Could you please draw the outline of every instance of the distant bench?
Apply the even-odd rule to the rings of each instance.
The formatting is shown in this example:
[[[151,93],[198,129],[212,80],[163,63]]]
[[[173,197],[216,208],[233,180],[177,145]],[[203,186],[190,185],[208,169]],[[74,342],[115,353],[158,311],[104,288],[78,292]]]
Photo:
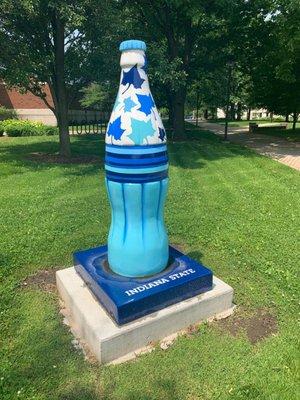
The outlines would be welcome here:
[[[278,130],[287,129],[288,125],[288,123],[282,123],[275,125],[262,125],[260,126],[256,123],[249,123],[249,133],[257,133],[261,132],[265,130],[274,129]]]

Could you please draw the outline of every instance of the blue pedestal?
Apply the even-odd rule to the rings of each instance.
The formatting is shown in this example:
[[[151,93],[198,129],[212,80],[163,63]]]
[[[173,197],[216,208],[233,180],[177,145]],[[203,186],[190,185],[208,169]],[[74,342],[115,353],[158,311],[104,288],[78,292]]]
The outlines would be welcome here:
[[[169,265],[164,271],[150,277],[140,278],[129,278],[118,275],[111,271],[107,262],[107,246],[101,246],[96,248],[83,251],[74,252],[74,264],[77,271],[93,292],[99,301],[107,311],[119,325],[124,324],[183,300],[212,289],[212,281],[213,275],[211,271],[174,248],[170,246],[169,249],[170,260]]]

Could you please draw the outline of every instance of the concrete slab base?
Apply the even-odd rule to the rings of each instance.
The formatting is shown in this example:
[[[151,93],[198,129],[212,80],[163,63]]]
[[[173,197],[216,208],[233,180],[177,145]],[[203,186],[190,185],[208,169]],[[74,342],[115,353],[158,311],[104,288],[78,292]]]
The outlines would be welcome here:
[[[233,289],[228,285],[216,277],[213,278],[213,289],[209,291],[168,307],[124,325],[118,326],[99,303],[77,272],[73,267],[56,272],[57,287],[67,313],[68,322],[78,336],[88,347],[99,362],[103,364],[119,361],[126,361],[136,354],[148,349],[151,343],[162,340],[199,322],[215,317],[229,316],[233,309]]]

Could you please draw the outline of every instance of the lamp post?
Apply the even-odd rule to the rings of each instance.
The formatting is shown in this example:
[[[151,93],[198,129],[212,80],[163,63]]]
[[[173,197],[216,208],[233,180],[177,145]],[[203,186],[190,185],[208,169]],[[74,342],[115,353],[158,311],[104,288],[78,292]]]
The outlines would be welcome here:
[[[228,130],[228,118],[229,110],[230,92],[230,86],[232,75],[232,71],[234,64],[234,62],[233,61],[229,61],[227,65],[228,67],[227,87],[226,94],[226,106],[225,123],[224,138],[225,142],[227,140]]]

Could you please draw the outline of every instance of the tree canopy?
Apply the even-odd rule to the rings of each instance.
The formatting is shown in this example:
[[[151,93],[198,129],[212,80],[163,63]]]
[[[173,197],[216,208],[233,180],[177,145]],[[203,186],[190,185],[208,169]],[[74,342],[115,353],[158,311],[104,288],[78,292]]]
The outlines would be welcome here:
[[[228,62],[234,62],[231,85],[231,102],[234,114],[240,115],[242,109],[259,106],[280,114],[292,114],[296,122],[300,109],[300,55],[299,0],[260,0],[254,1],[238,0],[234,2],[227,0],[154,0],[150,2],[142,0],[81,0],[76,2],[59,0],[18,0],[14,1],[0,0],[1,9],[0,22],[0,78],[9,85],[33,92],[47,102],[42,85],[48,82],[55,106],[47,105],[54,110],[59,125],[61,155],[70,156],[68,124],[68,104],[74,97],[83,96],[82,105],[99,108],[109,107],[117,90],[119,70],[118,61],[118,43],[132,37],[147,41],[151,85],[158,106],[167,108],[175,135],[184,135],[185,106],[198,99],[202,107],[224,107],[226,100],[226,86],[228,71]]]

